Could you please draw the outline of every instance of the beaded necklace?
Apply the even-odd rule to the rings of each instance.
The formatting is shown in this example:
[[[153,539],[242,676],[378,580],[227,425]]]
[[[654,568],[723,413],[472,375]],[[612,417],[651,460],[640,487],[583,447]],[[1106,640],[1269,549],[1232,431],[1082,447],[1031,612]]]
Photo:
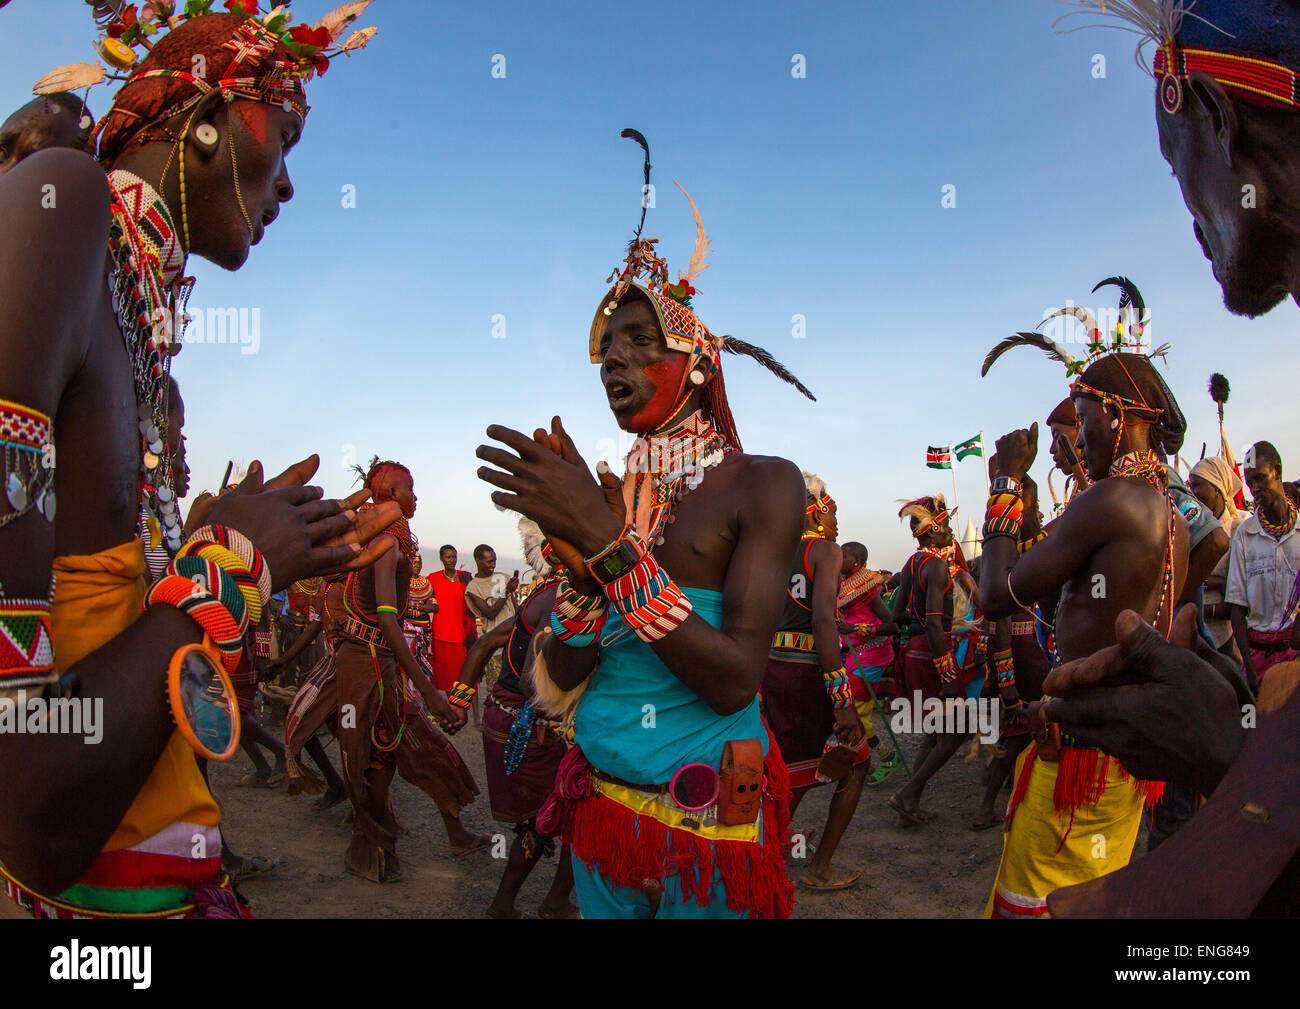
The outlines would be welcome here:
[[[107,280],[111,303],[131,361],[141,447],[140,506],[158,514],[167,550],[174,554],[180,545],[181,525],[172,482],[168,442],[168,413],[167,394],[171,343],[181,341],[187,317],[182,313],[194,281],[181,277],[185,259],[168,208],[157,192],[142,179],[122,169],[109,173],[111,197],[108,246],[110,265]],[[143,540],[147,532],[147,520],[142,520],[139,533]],[[178,321],[182,331],[173,335],[172,325]]]
[[[719,464],[734,449],[705,417],[702,410],[698,410],[669,431],[637,438],[627,458],[624,482],[625,501],[630,487],[630,513],[638,531],[648,542],[662,546],[665,526],[675,521],[675,508],[681,498],[700,484],[704,472]]]
[[[1292,531],[1296,524],[1297,518],[1297,510],[1290,500],[1286,499],[1285,503],[1287,508],[1284,519],[1281,524],[1274,524],[1267,519],[1262,508],[1257,508],[1255,513],[1258,521],[1264,531],[1280,542],[1282,538]]]
[[[1153,450],[1142,450],[1124,454],[1112,462],[1109,474],[1111,478],[1137,478],[1147,482],[1165,498],[1168,511],[1166,552],[1163,569],[1160,601],[1152,624],[1159,630],[1161,615],[1169,603],[1168,626],[1163,635],[1167,638],[1172,629],[1173,611],[1175,507],[1168,489],[1168,473],[1163,463]]]

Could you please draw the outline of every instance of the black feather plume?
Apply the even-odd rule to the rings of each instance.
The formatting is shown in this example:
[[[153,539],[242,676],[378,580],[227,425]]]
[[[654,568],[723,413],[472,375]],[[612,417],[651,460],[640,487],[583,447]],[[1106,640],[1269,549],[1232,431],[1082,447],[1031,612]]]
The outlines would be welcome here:
[[[816,402],[816,397],[790,372],[766,350],[730,336],[723,336],[722,341],[723,349],[732,354],[748,356],[756,361],[779,378],[795,387],[810,400]]]
[[[644,152],[644,183],[647,188],[650,183],[651,164],[648,143],[643,135],[638,131],[632,128],[624,128],[620,134],[622,138],[632,139],[640,145]],[[641,204],[641,214],[634,242],[641,238],[646,214],[647,204],[646,194],[649,190],[643,189]]]
[[[1020,332],[999,342],[986,356],[981,371],[981,377],[985,377],[993,364],[1010,349],[1021,346],[1030,346],[1042,350],[1052,359],[1068,366],[1074,363],[1074,359],[1060,345],[1043,334],[1036,332]]]
[[[1221,405],[1228,401],[1230,393],[1230,385],[1228,379],[1220,373],[1215,373],[1211,375],[1209,382],[1209,392],[1214,402]]]
[[[1120,311],[1132,304],[1137,322],[1142,323],[1146,321],[1146,308],[1143,297],[1134,283],[1126,277],[1116,276],[1105,279],[1092,288],[1094,293],[1104,286],[1115,286],[1121,289],[1121,298],[1118,306]]]

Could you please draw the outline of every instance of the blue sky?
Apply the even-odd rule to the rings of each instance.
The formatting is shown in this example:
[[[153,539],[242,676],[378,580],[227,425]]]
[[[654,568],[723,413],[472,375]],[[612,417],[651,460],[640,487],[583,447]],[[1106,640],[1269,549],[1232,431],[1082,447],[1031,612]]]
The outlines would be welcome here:
[[[989,346],[1068,301],[1105,308],[1113,299],[1088,294],[1098,279],[1128,274],[1146,294],[1155,342],[1172,342],[1167,377],[1191,422],[1185,456],[1217,443],[1217,422],[1205,386],[1212,370],[1231,378],[1228,430],[1234,445],[1271,438],[1294,474],[1300,466],[1289,336],[1300,319],[1290,301],[1259,321],[1228,315],[1155,137],[1154,84],[1133,65],[1133,37],[1118,31],[1053,32],[1061,7],[1050,2],[808,5],[698,3],[683,7],[378,0],[363,19],[381,28],[369,48],[308,86],[312,112],[289,167],[297,194],[237,275],[195,260],[192,308],[240,308],[260,314],[257,354],[233,345],[189,345],[174,364],[185,398],[194,490],[215,486],[228,459],[262,458],[270,471],[317,450],[327,493],[350,490],[346,464],[378,454],[410,465],[421,502],[413,527],[425,545],[492,543],[504,559],[518,556],[513,516],[494,510],[472,452],[490,422],[531,429],[559,412],[590,462],[616,456],[620,442],[585,347],[591,316],[639,214],[640,150],[618,132],[633,125],[650,139],[658,197],[646,223],[675,270],[690,256],[694,225],[676,178],[697,201],[715,250],[694,303],[709,327],[767,347],[819,396],[814,405],[743,358],[726,361],[728,391],[747,451],[786,456],[823,476],[840,505],[841,538],[865,541],[875,566],[897,568],[910,548],[895,499],[951,490],[950,474],[925,469],[924,449],[984,433],[987,441],[1044,416],[1066,393],[1063,369],[1028,351],[1009,355],[982,381],[978,369]],[[17,0],[0,14],[0,95],[17,108],[35,80],[58,64],[93,59],[90,17],[72,0]],[[977,460],[958,469],[962,520],[982,516],[983,477]],[[297,19],[315,21],[332,3],[295,3]],[[94,89],[90,108],[102,115],[110,92]],[[1033,474],[1046,486],[1046,441]],[[956,207],[940,205],[946,185],[955,186]],[[1105,78],[1093,77],[1095,54],[1106,57]],[[805,318],[806,337],[793,337],[793,316]],[[344,186],[355,186],[355,208],[343,207]],[[504,56],[505,78],[491,75],[496,55]],[[791,75],[799,53],[807,76]]]

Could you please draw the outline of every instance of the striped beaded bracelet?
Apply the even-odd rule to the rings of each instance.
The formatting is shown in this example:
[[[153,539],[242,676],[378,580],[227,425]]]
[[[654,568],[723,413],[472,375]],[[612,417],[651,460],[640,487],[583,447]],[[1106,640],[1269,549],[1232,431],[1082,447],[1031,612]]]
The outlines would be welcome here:
[[[472,705],[473,699],[477,692],[477,688],[457,681],[452,687],[449,693],[448,700],[449,704],[467,711]]]

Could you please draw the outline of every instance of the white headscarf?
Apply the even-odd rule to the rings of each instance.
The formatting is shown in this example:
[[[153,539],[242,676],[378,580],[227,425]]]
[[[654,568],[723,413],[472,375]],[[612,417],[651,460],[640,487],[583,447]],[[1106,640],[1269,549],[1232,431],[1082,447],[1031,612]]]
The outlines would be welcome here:
[[[1222,525],[1226,528],[1233,528],[1243,518],[1234,503],[1235,496],[1243,490],[1243,484],[1230,462],[1222,456],[1214,456],[1201,459],[1192,467],[1189,474],[1205,481],[1218,489],[1225,500],[1225,510],[1221,518]]]

